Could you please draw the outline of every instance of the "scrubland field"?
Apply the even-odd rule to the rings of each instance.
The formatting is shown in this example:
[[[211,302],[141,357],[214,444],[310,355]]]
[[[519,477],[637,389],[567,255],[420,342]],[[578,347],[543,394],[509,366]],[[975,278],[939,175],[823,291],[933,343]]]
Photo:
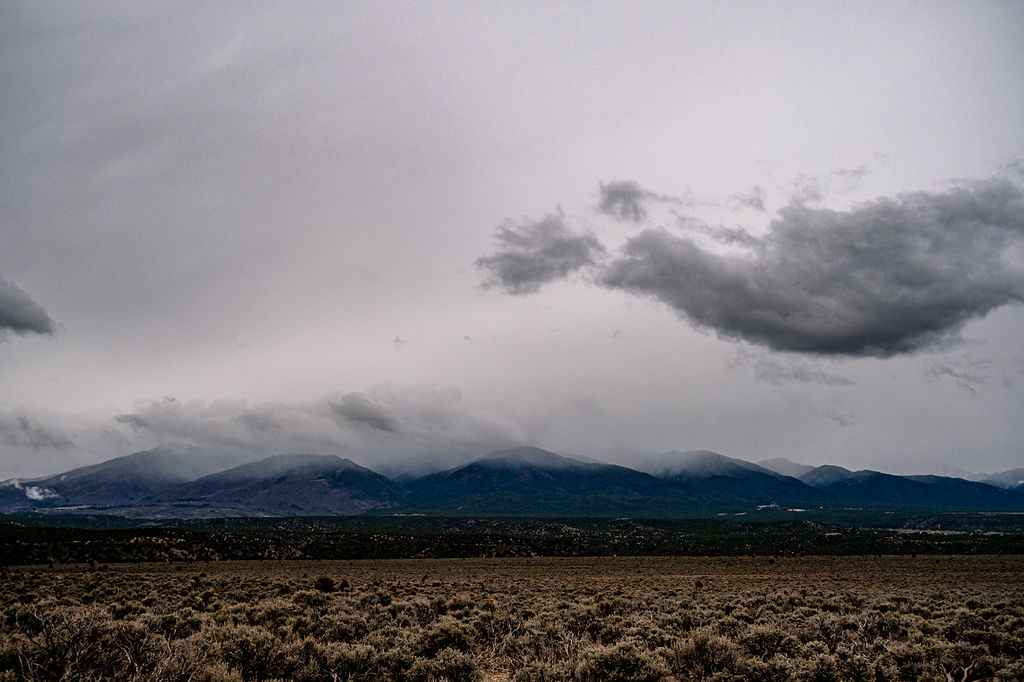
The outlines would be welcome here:
[[[454,559],[439,560],[210,562],[11,568],[0,575],[0,679],[77,680],[594,680],[1024,680],[1024,556],[905,556],[901,557],[809,557]]]

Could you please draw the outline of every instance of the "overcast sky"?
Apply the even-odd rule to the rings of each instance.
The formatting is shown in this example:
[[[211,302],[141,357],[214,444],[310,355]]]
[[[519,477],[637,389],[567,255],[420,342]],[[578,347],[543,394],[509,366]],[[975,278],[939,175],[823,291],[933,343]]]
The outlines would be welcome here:
[[[707,449],[754,460],[772,457],[896,471],[994,471],[1024,464],[1024,5],[1018,2],[924,3],[288,3],[30,2],[0,2],[0,476],[46,473],[166,442],[251,450],[336,452],[378,468],[443,466],[503,445],[523,443],[623,463],[663,449]]]

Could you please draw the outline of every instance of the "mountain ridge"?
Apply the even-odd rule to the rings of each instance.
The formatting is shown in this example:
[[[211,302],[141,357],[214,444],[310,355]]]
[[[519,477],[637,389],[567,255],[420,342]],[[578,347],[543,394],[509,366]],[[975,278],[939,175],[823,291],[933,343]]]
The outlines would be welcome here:
[[[248,457],[166,447],[131,454],[47,477],[0,482],[0,512],[87,509],[143,515],[255,516],[352,515],[371,513],[412,513],[496,516],[679,516],[767,508],[831,508],[989,510],[1024,511],[1024,489],[946,476],[902,476],[869,470],[854,471],[834,465],[809,466],[778,459],[755,463],[709,451],[670,451],[646,460],[645,470],[559,454],[534,447],[510,448],[487,453],[460,466],[408,479],[389,478],[339,455],[293,453],[274,455],[253,461]],[[803,473],[795,478],[764,465],[800,467]],[[1013,469],[1005,480],[1013,483]]]

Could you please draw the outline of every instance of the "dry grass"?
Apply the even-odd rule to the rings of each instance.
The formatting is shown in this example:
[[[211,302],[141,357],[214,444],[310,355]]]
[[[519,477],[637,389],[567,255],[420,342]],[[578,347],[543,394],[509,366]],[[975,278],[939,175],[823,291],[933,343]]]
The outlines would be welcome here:
[[[1024,557],[702,558],[435,560],[359,562],[235,562],[12,570],[0,577],[0,679],[249,680],[815,680],[1024,680]]]

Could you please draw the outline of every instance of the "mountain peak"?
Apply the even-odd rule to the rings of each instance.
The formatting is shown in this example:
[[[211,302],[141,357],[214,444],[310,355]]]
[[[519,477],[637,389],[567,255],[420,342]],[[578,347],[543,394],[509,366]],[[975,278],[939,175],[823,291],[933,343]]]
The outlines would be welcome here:
[[[811,469],[797,477],[803,482],[816,487],[822,487],[853,478],[859,474],[843,467],[835,465],[822,465]]]
[[[778,474],[758,465],[744,460],[728,457],[712,451],[702,450],[693,451],[674,451],[666,452],[656,459],[652,468],[658,476],[690,476],[697,477],[720,476],[733,476],[751,472],[755,472],[772,476],[778,476]]]
[[[814,466],[798,463],[786,458],[781,457],[763,460],[758,463],[760,466],[780,474],[797,478],[813,470]]]
[[[265,479],[295,473],[311,473],[325,471],[358,470],[364,469],[348,459],[335,455],[293,453],[275,455],[210,475],[201,480]]]
[[[264,513],[288,515],[303,514],[353,514],[393,504],[399,495],[398,485],[379,474],[336,455],[298,454],[281,454],[210,475],[175,489],[173,499],[186,500],[197,509],[214,509],[254,510]]]
[[[469,464],[493,467],[550,469],[563,469],[584,467],[588,464],[580,460],[570,458],[539,448],[527,446],[495,451]]]

